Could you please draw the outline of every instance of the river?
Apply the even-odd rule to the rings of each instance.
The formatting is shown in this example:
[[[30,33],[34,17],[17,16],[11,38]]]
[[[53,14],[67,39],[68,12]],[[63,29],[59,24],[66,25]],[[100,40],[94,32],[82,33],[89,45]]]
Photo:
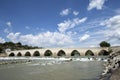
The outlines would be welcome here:
[[[8,64],[0,65],[0,80],[98,80],[100,75],[102,73],[104,66],[102,65],[106,62],[105,61],[95,60],[90,59],[90,60],[86,58],[74,58],[74,60],[72,61],[66,61],[70,59],[60,58],[28,58],[32,61],[24,63]],[[7,61],[10,60],[23,60],[23,58],[13,58],[15,59],[9,58],[5,58],[7,59],[2,58],[1,60],[3,61],[3,59]],[[25,57],[24,60],[26,59]]]

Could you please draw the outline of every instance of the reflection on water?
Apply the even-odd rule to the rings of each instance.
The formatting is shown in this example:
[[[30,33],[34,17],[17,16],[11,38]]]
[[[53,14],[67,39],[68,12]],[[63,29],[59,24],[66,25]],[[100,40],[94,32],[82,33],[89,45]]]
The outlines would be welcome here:
[[[28,58],[33,61],[30,62],[14,64],[0,65],[0,79],[3,80],[98,80],[100,74],[101,74],[103,67],[103,61],[99,61],[100,58],[99,58],[95,61],[93,61],[91,57],[90,59],[87,58],[73,58],[73,61],[66,61],[71,59],[70,58]],[[6,60],[12,60],[10,59],[16,60],[14,59],[18,60],[18,58],[6,58]],[[19,60],[27,59],[23,57],[24,58],[19,58]],[[1,60],[3,60],[2,57]],[[4,59],[5,61],[5,58]]]

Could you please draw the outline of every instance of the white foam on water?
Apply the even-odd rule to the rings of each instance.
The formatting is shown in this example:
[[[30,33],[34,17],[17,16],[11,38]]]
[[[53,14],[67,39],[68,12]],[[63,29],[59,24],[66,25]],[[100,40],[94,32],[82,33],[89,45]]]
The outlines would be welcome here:
[[[30,64],[28,65],[34,66],[41,65],[38,63],[34,63],[36,64]]]
[[[70,59],[68,58],[60,57],[62,58],[59,58],[57,59],[61,61],[68,60]]]
[[[47,65],[54,65],[50,62],[48,62]]]
[[[97,58],[98,61],[101,61],[101,58]]]
[[[55,61],[67,61],[72,59],[74,61],[94,61],[94,59],[92,58],[67,58],[63,57],[59,58],[45,57],[0,57],[1,62],[3,60],[46,60],[50,61],[48,60]],[[96,58],[97,61],[101,61],[102,59],[103,58]],[[107,59],[105,59],[102,61],[107,61]],[[55,63],[54,61],[53,63]]]
[[[81,61],[91,61],[91,58],[90,60],[87,58],[81,58],[80,62]]]
[[[44,66],[47,64],[45,63],[40,64],[43,66]]]
[[[107,62],[107,59],[103,60],[103,61]]]

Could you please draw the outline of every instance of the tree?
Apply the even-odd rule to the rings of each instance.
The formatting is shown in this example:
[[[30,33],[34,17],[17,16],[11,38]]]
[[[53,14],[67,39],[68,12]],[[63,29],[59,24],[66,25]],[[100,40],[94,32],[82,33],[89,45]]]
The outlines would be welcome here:
[[[0,48],[0,53],[2,53],[2,51],[3,51],[1,47]]]
[[[4,43],[0,43],[0,53],[3,52],[5,52],[3,51],[7,49],[16,50],[29,49],[38,49],[40,47],[34,46],[36,47],[26,45],[22,45],[22,43],[20,42],[16,43],[12,42],[6,42]],[[42,47],[41,46],[41,48],[42,48]]]
[[[110,47],[110,43],[106,42],[107,41],[103,41],[100,43],[100,47]]]
[[[22,46],[23,45],[19,42],[15,44],[18,46]]]

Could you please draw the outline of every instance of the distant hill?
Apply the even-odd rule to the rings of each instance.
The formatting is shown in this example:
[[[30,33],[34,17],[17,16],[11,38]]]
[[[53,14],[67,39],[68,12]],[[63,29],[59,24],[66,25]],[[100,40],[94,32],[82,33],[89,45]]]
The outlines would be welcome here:
[[[4,53],[6,49],[14,50],[18,50],[31,49],[37,49],[42,48],[44,47],[31,46],[26,45],[22,45],[20,42],[16,43],[10,42],[6,42],[4,43],[0,43],[0,53]]]

